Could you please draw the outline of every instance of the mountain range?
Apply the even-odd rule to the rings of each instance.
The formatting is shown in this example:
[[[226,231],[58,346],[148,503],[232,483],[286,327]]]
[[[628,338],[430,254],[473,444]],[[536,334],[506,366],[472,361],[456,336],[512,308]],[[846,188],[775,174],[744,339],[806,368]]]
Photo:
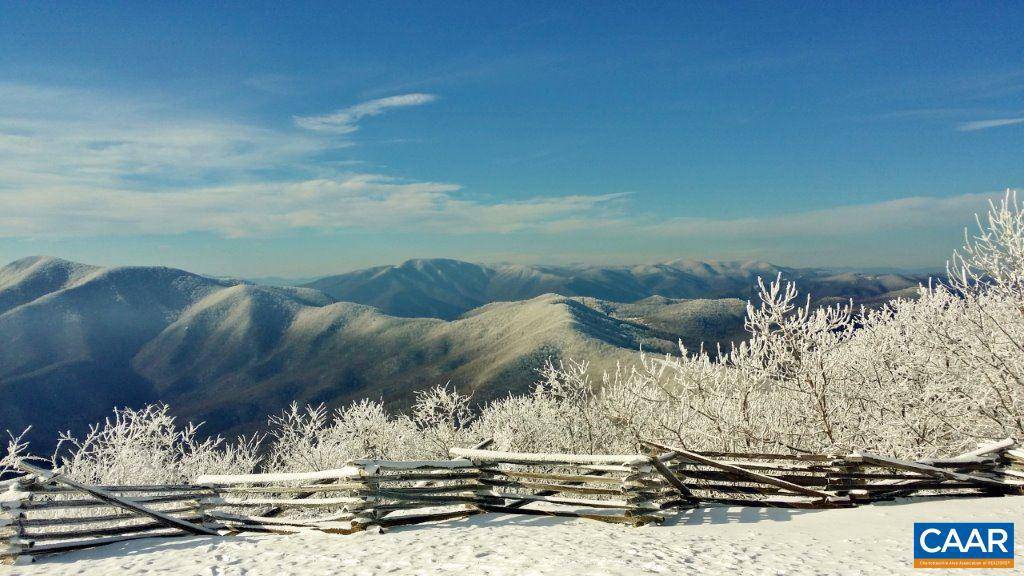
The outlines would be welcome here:
[[[797,282],[801,290],[821,302],[852,298],[859,303],[874,304],[902,295],[910,295],[928,276],[919,274],[836,272],[820,269],[782,267],[762,262],[734,262],[679,260],[647,265],[608,267],[580,265],[573,266],[484,265],[448,259],[414,259],[398,265],[375,267],[323,278],[302,285],[323,292],[338,300],[368,304],[394,316],[452,319],[486,303],[529,299],[546,293],[588,297],[615,302],[632,302],[656,296],[677,299],[739,298],[746,301],[755,295],[758,277],[772,280],[778,275]]]
[[[78,432],[109,414],[111,407],[166,401],[180,418],[205,422],[205,432],[232,434],[259,430],[266,418],[294,401],[337,406],[363,397],[378,398],[399,409],[409,404],[415,390],[450,382],[479,401],[529,389],[545,361],[568,358],[589,359],[596,370],[612,369],[617,362],[630,362],[638,349],[670,353],[680,339],[692,348],[704,340],[712,345],[741,339],[745,299],[757,275],[794,274],[801,282],[813,281],[831,297],[886,298],[917,284],[912,277],[813,273],[757,263],[675,263],[631,268],[484,266],[451,260],[419,260],[324,278],[302,287],[266,286],[240,280],[209,277],[164,267],[98,267],[50,257],[29,257],[0,268],[0,418],[0,430],[33,427],[29,437],[37,451],[52,447],[57,430]]]

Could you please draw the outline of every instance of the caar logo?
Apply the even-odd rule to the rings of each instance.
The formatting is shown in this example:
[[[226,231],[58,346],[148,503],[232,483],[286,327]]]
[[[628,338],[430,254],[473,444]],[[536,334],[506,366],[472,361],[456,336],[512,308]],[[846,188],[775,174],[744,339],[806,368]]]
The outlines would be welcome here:
[[[915,523],[914,528],[914,568],[1014,568],[1014,523]]]

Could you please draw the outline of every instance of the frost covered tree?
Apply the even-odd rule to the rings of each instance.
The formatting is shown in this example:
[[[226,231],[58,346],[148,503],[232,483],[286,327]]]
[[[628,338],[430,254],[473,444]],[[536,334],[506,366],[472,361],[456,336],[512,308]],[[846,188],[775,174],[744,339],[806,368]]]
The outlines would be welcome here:
[[[609,413],[633,436],[659,436],[696,447],[716,446],[725,449],[772,447],[794,450],[831,451],[866,448],[904,455],[938,454],[959,451],[980,439],[1024,434],[1024,214],[1013,191],[992,205],[976,236],[970,236],[950,264],[949,281],[921,287],[917,299],[899,299],[878,310],[855,310],[848,306],[812,309],[808,303],[798,307],[796,286],[779,278],[767,284],[761,281],[758,301],[748,306],[746,325],[752,338],[714,361],[703,350],[660,359],[644,359],[639,366],[613,376],[603,395]]]
[[[363,400],[330,412],[324,405],[300,407],[295,403],[281,414],[270,418],[270,447],[266,467],[272,471],[308,471],[338,468],[348,460],[358,458],[399,459],[413,455],[412,447],[415,437],[415,426],[409,417],[402,415],[394,416],[388,413],[380,402]]]
[[[241,437],[231,444],[220,437],[200,437],[198,425],[189,424],[179,428],[166,405],[151,405],[138,410],[116,409],[112,418],[91,427],[84,437],[78,438],[69,434],[62,434],[51,462],[52,467],[78,480],[93,484],[169,484],[186,483],[202,473],[250,473],[260,464],[259,436]]]
[[[475,418],[470,406],[471,397],[460,394],[447,384],[416,393],[416,401],[411,412],[411,418],[416,427],[416,442],[419,454],[424,457],[440,459],[448,458],[449,448],[469,445],[471,436],[470,424]]]

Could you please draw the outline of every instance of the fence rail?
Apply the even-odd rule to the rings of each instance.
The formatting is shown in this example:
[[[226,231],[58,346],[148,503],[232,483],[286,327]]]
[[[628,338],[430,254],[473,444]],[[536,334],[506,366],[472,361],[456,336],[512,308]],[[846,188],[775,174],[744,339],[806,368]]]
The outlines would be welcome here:
[[[706,505],[806,508],[850,507],[882,500],[927,495],[962,496],[998,496],[1024,493],[1024,450],[1012,439],[1004,439],[949,458],[907,461],[866,453],[842,455],[698,452],[647,441],[648,454],[598,455],[518,453],[485,450],[486,442],[472,449],[452,448],[450,460],[417,461],[353,460],[336,469],[310,472],[199,476],[192,485],[88,486],[24,463],[26,475],[0,483],[0,560],[6,563],[29,561],[34,557],[139,538],[191,534],[230,534],[249,531],[287,534],[315,530],[339,535],[489,512],[572,517],[635,525],[663,522],[666,513]]]

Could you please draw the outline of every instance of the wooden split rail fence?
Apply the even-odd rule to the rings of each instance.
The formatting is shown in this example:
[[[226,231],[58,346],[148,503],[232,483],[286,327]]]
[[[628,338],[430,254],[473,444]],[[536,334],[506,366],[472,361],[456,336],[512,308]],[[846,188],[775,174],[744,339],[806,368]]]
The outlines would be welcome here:
[[[479,469],[481,487],[475,494],[477,507],[483,511],[512,513],[579,517],[610,522],[618,522],[638,525],[661,520],[657,494],[649,489],[654,470],[650,457],[634,455],[583,455],[515,453],[455,448],[450,451],[452,456],[471,461]],[[542,503],[549,506],[542,508],[524,508],[530,503]]]
[[[984,445],[976,450],[945,459],[914,461],[905,461],[862,453],[844,455],[689,452],[677,447],[666,465],[690,493],[691,497],[679,497],[680,502],[791,508],[851,507],[860,504],[913,496],[995,496],[1007,494],[1021,494],[1024,481],[1024,455],[1012,438]],[[656,450],[674,450],[661,444],[647,443]]]
[[[144,537],[255,532],[292,533],[313,530],[339,534],[460,517],[487,512],[575,517],[635,525],[661,522],[667,512],[706,505],[800,508],[835,508],[911,496],[996,496],[1024,493],[1024,451],[1011,438],[945,459],[906,461],[865,453],[837,455],[698,452],[646,441],[647,455],[589,455],[508,453],[482,449],[451,449],[451,460],[413,461],[354,460],[337,469],[312,472],[201,476],[188,485],[90,486],[23,462],[25,475],[0,484],[0,557],[4,562],[29,561],[32,557]]]
[[[318,472],[286,474],[259,474],[199,477],[196,482],[214,489],[216,496],[203,500],[205,515],[230,531],[296,532],[314,527],[330,532],[346,534],[375,526],[383,527],[456,517],[477,513],[475,491],[481,487],[478,481],[480,474],[471,461],[458,459],[437,461],[387,461],[364,459],[349,462],[344,468]],[[298,513],[284,515],[289,510]]]

